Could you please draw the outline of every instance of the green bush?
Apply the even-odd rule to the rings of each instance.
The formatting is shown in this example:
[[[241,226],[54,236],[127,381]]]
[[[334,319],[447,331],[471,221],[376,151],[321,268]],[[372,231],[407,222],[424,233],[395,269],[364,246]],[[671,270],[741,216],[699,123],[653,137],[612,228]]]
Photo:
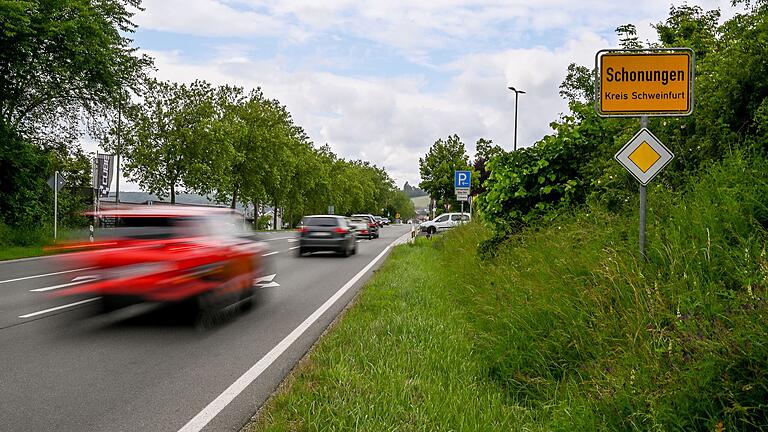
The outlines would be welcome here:
[[[33,227],[27,226],[17,227],[13,227],[0,223],[0,245],[5,246],[37,246],[46,244],[47,241],[52,238],[52,233],[49,229],[39,226]]]
[[[269,228],[269,224],[271,223],[272,217],[269,215],[263,215],[258,218],[257,223],[257,230],[265,230]]]

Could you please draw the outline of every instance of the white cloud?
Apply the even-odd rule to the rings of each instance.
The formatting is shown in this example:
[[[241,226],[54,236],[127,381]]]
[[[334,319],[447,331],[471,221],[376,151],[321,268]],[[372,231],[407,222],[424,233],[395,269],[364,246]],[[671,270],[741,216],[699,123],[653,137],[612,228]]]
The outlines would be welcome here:
[[[217,84],[230,83],[250,87],[261,86],[268,96],[278,98],[291,110],[298,124],[303,125],[317,145],[327,143],[343,157],[366,159],[386,168],[400,185],[405,181],[418,184],[418,160],[435,140],[456,133],[463,138],[470,151],[474,151],[474,143],[479,136],[491,139],[507,148],[512,148],[514,99],[506,86],[513,84],[528,92],[520,99],[518,144],[526,147],[548,132],[548,123],[566,108],[558,95],[558,87],[570,62],[588,63],[597,49],[606,46],[607,42],[594,34],[586,33],[554,50],[539,48],[510,50],[498,53],[469,55],[442,67],[455,75],[448,84],[446,91],[431,93],[423,91],[424,77],[397,76],[390,78],[354,78],[323,72],[291,71],[270,61],[246,61],[238,55],[230,58],[220,57],[204,64],[188,63],[174,52],[150,52],[156,59],[159,78],[181,81],[190,81],[201,78]]]

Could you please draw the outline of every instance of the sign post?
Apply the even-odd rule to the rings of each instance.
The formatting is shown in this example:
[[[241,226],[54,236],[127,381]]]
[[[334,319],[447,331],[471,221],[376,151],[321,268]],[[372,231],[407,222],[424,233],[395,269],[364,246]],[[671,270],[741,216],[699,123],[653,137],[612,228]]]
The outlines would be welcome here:
[[[59,171],[55,171],[54,175],[48,179],[47,184],[53,189],[54,193],[54,240],[58,239],[57,238],[57,232],[58,210],[58,193],[61,188],[65,185],[65,180],[64,176],[59,173]]]
[[[639,198],[640,202],[639,209],[639,251],[641,256],[645,257],[645,235],[646,219],[647,197],[647,186],[640,182],[639,191]],[[640,121],[641,130],[643,129],[647,129],[648,123],[648,116],[641,116]]]
[[[639,190],[639,249],[641,257],[645,257],[645,232],[647,209],[647,185],[675,156],[648,129],[648,116],[687,116],[693,113],[693,98],[695,59],[693,51],[688,48],[670,48],[664,49],[614,50],[600,50],[595,57],[596,88],[595,109],[598,115],[604,117],[640,117],[640,130],[615,156],[616,160],[626,168],[640,183]]]

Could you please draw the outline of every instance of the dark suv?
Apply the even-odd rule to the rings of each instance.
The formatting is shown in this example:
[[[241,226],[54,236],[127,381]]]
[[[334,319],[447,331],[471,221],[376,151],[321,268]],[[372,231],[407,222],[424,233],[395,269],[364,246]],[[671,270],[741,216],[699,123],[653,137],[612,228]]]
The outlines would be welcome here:
[[[299,229],[297,256],[301,256],[308,252],[325,251],[334,251],[343,254],[345,257],[357,253],[357,248],[356,233],[352,227],[348,225],[346,218],[342,216],[330,215],[315,215],[303,217]]]
[[[370,214],[353,214],[352,217],[355,218],[364,218],[368,220],[369,231],[371,238],[379,238],[379,226],[378,222],[374,216]]]

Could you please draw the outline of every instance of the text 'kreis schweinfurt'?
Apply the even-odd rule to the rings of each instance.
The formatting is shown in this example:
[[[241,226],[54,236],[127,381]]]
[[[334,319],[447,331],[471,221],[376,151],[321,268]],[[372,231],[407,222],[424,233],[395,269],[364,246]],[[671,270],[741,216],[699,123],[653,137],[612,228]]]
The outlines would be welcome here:
[[[665,86],[672,82],[686,81],[686,73],[682,70],[675,70],[671,71],[667,70],[627,70],[623,67],[617,70],[609,66],[606,71],[605,81],[610,82],[650,82],[659,83]],[[677,100],[686,98],[686,92],[679,91],[645,92],[640,92],[634,91],[630,94],[623,92],[614,92],[606,91],[604,94],[604,100],[650,100],[654,99],[659,100],[673,99]]]

